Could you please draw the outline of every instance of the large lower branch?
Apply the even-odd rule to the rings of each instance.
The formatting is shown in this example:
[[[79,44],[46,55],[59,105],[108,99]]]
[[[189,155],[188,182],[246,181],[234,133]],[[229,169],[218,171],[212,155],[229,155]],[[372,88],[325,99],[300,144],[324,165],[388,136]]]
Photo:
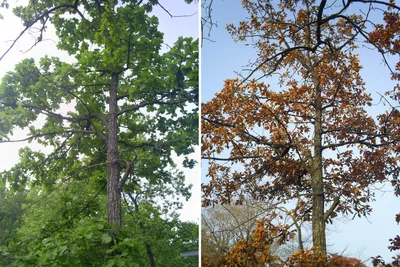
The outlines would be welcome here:
[[[103,166],[108,164],[108,162],[106,162],[102,163],[92,164],[81,169],[77,171],[70,176],[66,178],[65,178],[52,190],[48,191],[48,193],[40,197],[39,199],[27,206],[27,208],[29,208],[37,204],[43,200],[47,198],[53,193],[62,187],[62,185],[63,185],[68,182],[81,173],[97,167]]]
[[[42,114],[56,119],[63,120],[71,122],[77,122],[86,121],[95,118],[99,119],[103,124],[105,126],[107,126],[107,120],[105,117],[98,113],[93,113],[82,116],[77,118],[69,116],[65,116],[61,114],[52,111],[44,108],[31,105],[23,104],[22,103],[21,107],[28,109],[39,111]],[[0,102],[0,104],[8,107],[15,108],[18,106],[15,104],[10,103]]]
[[[256,156],[248,156],[232,157],[227,158],[213,157],[208,157],[206,156],[200,158],[207,160],[224,161],[234,161],[246,159],[251,159],[262,158],[262,156],[258,155]]]

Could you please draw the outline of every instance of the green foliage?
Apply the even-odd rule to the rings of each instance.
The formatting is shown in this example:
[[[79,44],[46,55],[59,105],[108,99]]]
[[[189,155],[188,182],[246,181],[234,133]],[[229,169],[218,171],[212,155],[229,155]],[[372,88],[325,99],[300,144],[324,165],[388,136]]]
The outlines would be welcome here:
[[[0,197],[1,201],[0,210],[0,245],[8,245],[13,239],[17,231],[18,227],[20,227],[22,222],[21,217],[23,213],[22,205],[26,199],[26,191],[23,190],[13,193],[12,194],[10,190],[6,189],[2,186],[0,189]]]
[[[83,266],[145,266],[146,259],[142,255],[144,254],[141,247],[131,238],[124,238],[120,240],[114,240],[108,235],[104,221],[93,219],[83,219],[73,224],[73,227],[58,232],[46,238],[42,238],[38,241],[32,241],[25,249],[21,249],[20,244],[13,244],[13,246],[9,246],[9,254],[13,251],[14,259],[11,266],[40,266],[49,264],[53,266],[72,266],[76,265]],[[124,251],[116,255],[112,253],[117,250]],[[135,262],[136,265],[129,265],[128,262]]]
[[[6,246],[1,247],[1,263],[5,266],[40,266],[44,265],[59,266],[148,266],[148,260],[146,254],[146,243],[152,248],[156,264],[162,266],[197,266],[197,259],[180,258],[180,251],[198,248],[198,225],[190,222],[180,222],[178,216],[174,214],[168,218],[154,205],[145,201],[139,204],[140,208],[136,211],[129,212],[124,221],[125,228],[123,228],[118,238],[112,238],[108,233],[109,226],[103,214],[98,214],[94,217],[95,212],[90,216],[88,211],[66,224],[65,214],[51,209],[49,207],[60,209],[62,199],[53,198],[45,201],[42,208],[26,207],[24,217],[25,222],[11,242]],[[131,209],[130,205],[125,205],[123,209]],[[36,193],[29,196],[38,198]]]

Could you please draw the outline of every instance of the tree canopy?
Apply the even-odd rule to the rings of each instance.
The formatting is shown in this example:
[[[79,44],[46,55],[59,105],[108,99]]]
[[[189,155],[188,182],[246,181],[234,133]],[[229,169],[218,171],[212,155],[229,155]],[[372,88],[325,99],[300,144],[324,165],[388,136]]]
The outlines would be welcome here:
[[[300,260],[308,259],[323,266],[331,259],[326,250],[326,226],[339,215],[368,216],[371,211],[370,202],[375,200],[373,185],[390,181],[397,188],[399,164],[398,159],[398,133],[397,88],[379,88],[382,95],[375,97],[368,93],[360,71],[362,67],[358,53],[360,46],[364,45],[381,55],[389,72],[395,68],[389,62],[391,56],[398,55],[398,30],[395,26],[398,22],[398,8],[394,2],[386,3],[375,1],[344,1],[340,2],[316,1],[240,1],[248,14],[238,25],[228,24],[226,28],[236,42],[241,42],[255,49],[257,57],[239,77],[227,78],[222,89],[209,102],[202,104],[202,158],[208,162],[208,183],[203,184],[203,206],[233,203],[239,204],[248,197],[260,202],[273,201],[290,203],[292,209],[287,212],[295,217],[295,221],[308,222],[312,225],[313,239],[312,253],[302,250],[287,261],[288,266]],[[285,243],[286,237],[298,231],[293,225],[278,219],[275,211],[268,211],[259,222],[252,241],[245,244],[235,243],[236,256],[229,259],[233,262],[245,258],[238,252],[253,249],[257,264],[274,263],[276,258],[264,256],[259,249],[272,243],[267,240],[278,239]],[[386,103],[380,107],[380,114],[372,113],[370,108],[374,98]],[[210,16],[207,12],[203,27],[211,24]],[[393,80],[399,77],[393,72]]]

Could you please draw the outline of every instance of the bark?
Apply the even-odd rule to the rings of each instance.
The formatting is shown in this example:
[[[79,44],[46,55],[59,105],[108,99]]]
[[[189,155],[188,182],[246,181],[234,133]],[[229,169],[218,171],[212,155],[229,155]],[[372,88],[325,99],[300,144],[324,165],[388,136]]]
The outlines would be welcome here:
[[[113,73],[111,79],[109,103],[108,131],[107,148],[108,171],[107,190],[107,206],[108,222],[117,228],[111,234],[118,234],[118,229],[122,226],[121,209],[121,197],[119,185],[119,163],[118,159],[117,126],[117,101],[118,79],[118,74]]]
[[[326,256],[326,236],[325,231],[324,208],[324,192],[323,177],[322,154],[322,99],[320,86],[318,81],[314,79],[315,95],[314,103],[315,107],[314,144],[314,156],[312,162],[312,171],[311,175],[312,181],[312,204],[313,202],[312,219],[313,243],[315,249],[315,254],[318,256]]]
[[[304,248],[302,238],[302,233],[301,224],[300,226],[296,220],[294,221],[297,232],[298,243],[299,251],[304,251]]]
[[[153,254],[151,248],[149,244],[146,244],[146,249],[147,253],[150,263],[150,267],[155,267],[155,263]]]

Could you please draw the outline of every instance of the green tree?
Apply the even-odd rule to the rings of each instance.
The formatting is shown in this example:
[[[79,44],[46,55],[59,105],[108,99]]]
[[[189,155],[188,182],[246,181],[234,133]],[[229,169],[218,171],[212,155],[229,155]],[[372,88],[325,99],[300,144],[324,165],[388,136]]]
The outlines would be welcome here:
[[[27,193],[25,190],[18,191],[13,193],[8,189],[4,187],[0,187],[0,197],[1,201],[0,208],[0,244],[6,245],[10,243],[15,235],[18,228],[22,224],[21,218],[23,211],[22,206],[25,201]]]
[[[30,128],[30,136],[26,139],[37,139],[42,145],[50,145],[55,148],[53,153],[45,159],[48,163],[64,153],[63,158],[71,162],[58,167],[59,172],[65,169],[70,169],[76,159],[88,160],[92,164],[107,164],[108,219],[111,224],[121,226],[120,203],[120,192],[132,170],[132,164],[151,180],[155,180],[158,175],[157,170],[161,170],[171,163],[170,153],[175,150],[178,155],[192,152],[196,139],[196,108],[188,110],[188,103],[197,104],[197,43],[190,38],[180,38],[170,52],[160,56],[159,52],[162,41],[162,33],[157,31],[157,17],[149,17],[146,13],[152,10],[150,4],[141,6],[136,3],[111,3],[105,2],[103,6],[95,3],[83,6],[87,13],[86,18],[81,14],[79,5],[63,9],[58,9],[51,18],[60,39],[58,47],[76,56],[77,63],[71,64],[64,63],[57,58],[43,57],[37,66],[33,59],[27,59],[17,65],[14,72],[10,72],[3,78],[1,89],[2,136],[4,142],[14,127]],[[52,3],[40,2],[37,5],[16,8],[16,13],[27,23],[33,19],[38,10],[51,8]],[[70,103],[74,108],[66,114],[60,113],[60,104]],[[45,115],[45,125],[35,128],[34,123],[41,115]],[[125,167],[124,179],[120,179],[121,164]],[[35,176],[40,180],[42,170],[36,170]],[[21,185],[24,181],[9,181],[16,185]],[[34,158],[28,150],[25,156]],[[81,15],[72,16],[73,12]]]

